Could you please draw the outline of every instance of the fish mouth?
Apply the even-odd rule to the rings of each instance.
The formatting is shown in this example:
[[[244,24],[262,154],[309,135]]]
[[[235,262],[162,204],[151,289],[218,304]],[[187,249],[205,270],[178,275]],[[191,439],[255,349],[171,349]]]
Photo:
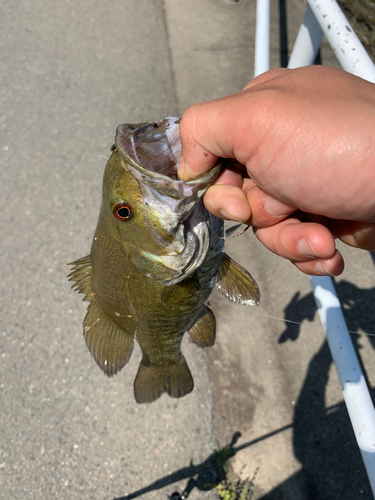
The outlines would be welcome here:
[[[137,124],[122,124],[117,127],[116,133],[115,146],[132,165],[135,168],[152,177],[152,173],[165,176],[169,179],[178,180],[177,170],[179,161],[181,156],[181,145],[179,133],[179,127],[180,119],[176,117],[168,117],[158,123],[151,123],[145,122]]]
[[[186,182],[179,179],[177,171],[181,155],[181,144],[179,132],[180,119],[176,117],[168,117],[157,123],[122,124],[118,126],[116,132],[115,146],[124,159],[125,168],[131,172],[139,183],[146,212],[152,214],[157,223],[151,231],[151,235],[162,252],[158,255],[140,251],[132,259],[134,264],[146,275],[166,285],[178,283],[194,272],[202,263],[210,247],[209,215],[204,208],[202,200],[204,194],[217,177],[224,165],[224,160],[220,159],[214,167],[199,178]]]
[[[223,167],[224,162],[221,158],[214,167],[198,178],[190,181],[182,181],[178,176],[178,167],[181,156],[181,144],[179,132],[180,117],[168,117],[157,123],[122,124],[118,126],[116,131],[115,146],[126,161],[126,166],[135,176],[139,180],[141,185],[147,185],[159,195],[169,197],[176,202],[179,210],[192,198],[201,198],[208,188],[214,181]]]

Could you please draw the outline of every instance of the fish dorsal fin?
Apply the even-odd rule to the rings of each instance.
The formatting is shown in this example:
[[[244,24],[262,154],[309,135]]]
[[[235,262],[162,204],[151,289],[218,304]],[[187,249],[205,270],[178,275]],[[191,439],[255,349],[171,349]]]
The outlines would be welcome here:
[[[164,366],[148,366],[143,361],[140,363],[134,384],[134,392],[137,403],[150,403],[156,400],[165,392],[174,398],[179,398],[191,392],[194,386],[193,379],[185,359],[182,354],[180,360],[176,363]]]
[[[91,278],[92,274],[92,269],[90,255],[79,259],[72,263],[67,264],[72,266],[72,272],[68,275],[69,281],[74,281],[72,288],[80,293],[86,294],[83,300],[92,301],[91,297],[95,294],[93,294]]]
[[[215,337],[216,325],[215,317],[212,311],[207,307],[206,307],[204,315],[190,328],[188,332],[191,338],[196,345],[202,348],[209,347],[213,345],[215,341]]]
[[[258,305],[260,300],[260,291],[258,286],[248,271],[233,260],[226,254],[225,255],[219,270],[216,286],[219,292],[233,302],[251,306]]]
[[[134,333],[130,334],[115,323],[110,317],[105,314],[97,304],[96,299],[93,299],[89,306],[87,314],[84,321],[84,336],[88,347],[90,351],[97,363],[107,376],[111,377],[123,368],[129,360],[132,352]]]

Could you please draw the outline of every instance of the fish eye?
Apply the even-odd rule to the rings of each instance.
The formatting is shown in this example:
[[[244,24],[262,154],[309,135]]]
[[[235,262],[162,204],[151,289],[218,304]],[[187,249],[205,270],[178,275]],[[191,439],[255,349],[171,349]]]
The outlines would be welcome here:
[[[113,208],[113,214],[115,218],[121,221],[129,220],[132,216],[132,209],[130,205],[126,203],[120,203]]]

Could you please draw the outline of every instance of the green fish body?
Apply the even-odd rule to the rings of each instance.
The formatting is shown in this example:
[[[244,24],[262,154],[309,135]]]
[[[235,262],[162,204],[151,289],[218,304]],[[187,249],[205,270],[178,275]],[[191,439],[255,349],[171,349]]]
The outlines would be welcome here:
[[[216,283],[218,290],[230,300],[247,305],[259,304],[259,289],[249,273],[224,253],[224,223],[206,211],[202,201],[203,195],[215,179],[223,165],[219,164],[201,178],[186,183],[178,179],[177,167],[180,156],[180,145],[177,118],[169,117],[157,124],[120,125],[117,130],[116,141],[104,172],[102,203],[97,227],[89,256],[76,261],[69,276],[78,292],[86,294],[84,299],[90,302],[84,322],[84,335],[88,348],[106,375],[113,376],[129,362],[135,338],[142,349],[142,358],[134,384],[135,399],[138,403],[153,402],[165,392],[176,399],[192,391],[194,384],[191,374],[181,350],[181,343],[184,333],[188,332],[192,340],[200,347],[212,346],[215,340],[215,318],[206,303]]]

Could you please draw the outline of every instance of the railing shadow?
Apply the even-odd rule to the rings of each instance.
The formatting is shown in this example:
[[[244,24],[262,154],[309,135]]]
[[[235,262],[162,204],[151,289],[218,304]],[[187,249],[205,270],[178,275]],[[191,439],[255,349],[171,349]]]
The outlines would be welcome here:
[[[280,53],[280,67],[285,68],[287,67],[289,58],[288,49],[288,40],[287,23],[286,0],[279,0],[279,31]]]
[[[326,391],[332,360],[327,341],[325,341],[320,349],[311,360],[301,392],[296,403],[293,424],[294,429],[293,438],[294,453],[303,468],[266,495],[260,500],[279,500],[292,498],[296,500],[324,500],[364,498],[373,498],[362,460],[348,416],[344,402],[327,408],[325,401]],[[375,336],[375,288],[361,289],[346,281],[341,281],[336,287],[349,331],[356,332],[360,329]],[[305,319],[312,321],[316,310],[312,293],[302,297],[297,292],[285,310],[285,319],[301,322]],[[299,338],[300,324],[286,322],[286,328],[279,338],[279,342],[295,341]],[[360,349],[358,340],[360,335],[353,333],[352,337],[357,353]],[[370,343],[375,349],[375,337],[369,336]],[[375,396],[375,390],[371,389],[372,396]]]
[[[370,289],[362,289],[344,280],[335,284],[336,291],[341,304],[348,329],[351,333],[351,337],[355,348],[359,355],[360,348],[358,341],[361,336],[359,330],[361,330],[366,333],[371,344],[375,350],[375,287]],[[300,325],[305,319],[313,321],[316,311],[314,297],[312,292],[302,297],[300,295],[298,291],[284,310],[284,317],[286,324],[286,328],[279,338],[279,344],[289,340],[294,341],[299,337]]]

